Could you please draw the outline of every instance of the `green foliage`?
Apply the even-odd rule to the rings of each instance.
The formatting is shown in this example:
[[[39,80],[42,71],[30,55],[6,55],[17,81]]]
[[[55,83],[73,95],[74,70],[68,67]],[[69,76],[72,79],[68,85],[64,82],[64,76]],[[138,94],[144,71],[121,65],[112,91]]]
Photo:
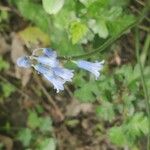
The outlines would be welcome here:
[[[72,43],[75,44],[81,40],[83,38],[87,31],[87,29],[86,25],[78,21],[73,21],[75,22],[71,22],[70,27],[70,32],[72,40]]]
[[[3,70],[8,70],[10,66],[8,62],[6,61],[0,56],[0,71]]]
[[[39,117],[37,113],[34,111],[29,111],[28,122],[27,121],[28,126],[32,129],[37,129],[37,128],[42,132],[48,132],[52,131],[52,122],[50,118],[48,117]]]
[[[20,141],[23,145],[25,147],[34,147],[34,149],[41,150],[50,150],[48,149],[55,150],[56,148],[56,143],[54,139],[53,137],[52,139],[52,133],[53,131],[51,118],[47,116],[46,117],[42,116],[39,116],[39,112],[38,114],[34,109],[33,111],[29,111],[28,120],[27,122],[28,128],[24,128],[20,130],[19,131],[16,137],[16,139]]]
[[[34,25],[35,28],[39,28],[46,33],[50,40],[49,46],[56,49],[59,55],[78,55],[86,52],[90,52],[92,48],[103,44],[109,38],[116,37],[117,34],[124,30],[127,26],[132,24],[135,21],[136,17],[131,14],[127,6],[130,1],[128,0],[78,0],[74,1],[68,0],[45,0],[39,1],[21,0],[10,0],[12,5],[14,5],[25,19],[31,22],[30,25]],[[74,89],[74,96],[81,102],[97,103],[97,106],[95,112],[99,121],[100,121],[101,131],[105,129],[110,141],[117,146],[122,147],[127,146],[132,148],[135,147],[137,140],[142,138],[148,134],[148,119],[145,114],[144,95],[143,90],[141,86],[139,66],[124,65],[119,68],[115,69],[111,72],[104,70],[104,74],[97,81],[93,81],[93,78],[84,72],[80,71],[76,73],[73,81]],[[29,147],[40,150],[52,150],[56,149],[56,143],[51,134],[53,131],[51,118],[42,116],[44,110],[39,107],[35,110],[29,110],[29,114],[27,124],[27,128],[20,130],[18,137],[25,147]],[[3,86],[4,83],[0,83],[1,88],[3,92],[4,97],[8,97],[13,92],[12,88],[7,85]],[[149,90],[150,88],[150,68],[145,66],[144,72],[146,83]],[[0,57],[0,71],[4,70],[9,68],[9,64]],[[73,127],[77,125],[79,120],[69,120],[65,124]],[[103,58],[103,56],[97,55],[95,59]],[[108,128],[104,127],[107,122],[108,124]],[[106,59],[107,53],[104,58]]]
[[[74,94],[75,94],[75,98],[76,97],[82,102],[92,102],[96,100],[94,95],[97,95],[99,92],[98,88],[96,84],[97,83],[90,81],[92,82],[87,83],[83,85],[81,85],[81,86],[78,90],[77,88]]]
[[[20,130],[17,136],[17,139],[22,142],[22,143],[25,147],[30,145],[30,144],[32,137],[32,133],[31,129],[27,128]]]
[[[55,14],[59,12],[63,6],[64,4],[64,0],[42,0],[43,4],[43,7],[47,13],[51,14]]]
[[[137,139],[139,137],[145,134],[148,134],[148,122],[147,117],[144,117],[142,113],[136,113],[133,117],[129,118],[129,120],[125,123],[120,126],[116,127],[109,128],[111,129],[109,130],[108,131],[108,135],[111,142],[119,146],[123,146],[128,145],[131,147]]]
[[[40,142],[40,144],[38,146],[38,150],[55,150],[56,148],[56,143],[54,139],[52,138],[48,138]]]
[[[6,98],[10,96],[14,91],[15,93],[15,87],[12,85],[8,83],[1,83],[2,87],[3,93],[4,98]]]

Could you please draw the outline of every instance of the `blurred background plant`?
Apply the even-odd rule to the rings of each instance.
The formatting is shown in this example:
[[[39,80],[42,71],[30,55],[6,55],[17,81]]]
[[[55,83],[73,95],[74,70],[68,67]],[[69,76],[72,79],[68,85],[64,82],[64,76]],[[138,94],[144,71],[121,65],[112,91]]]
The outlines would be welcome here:
[[[149,31],[150,19],[148,15],[143,14],[142,10],[149,5],[146,1],[138,0],[134,1],[128,0],[63,0],[0,0],[0,102],[0,149],[15,150],[53,150],[58,149],[63,150],[78,149],[89,150],[110,149],[117,150],[121,149],[128,150],[144,150],[148,144],[149,126],[149,116],[147,115],[149,103],[148,98],[150,95],[150,55],[149,51],[150,47],[150,33]],[[76,70],[72,84],[66,85],[64,93],[56,94],[49,84],[48,84],[32,71],[18,68],[15,63],[18,57],[27,54],[31,54],[33,50],[38,47],[50,47],[55,49],[60,56],[77,56],[92,52],[96,49],[103,51],[88,56],[88,60],[105,60],[105,67],[99,79],[95,81],[93,77],[85,72],[76,68],[68,62],[66,66]],[[140,54],[138,59],[136,53],[137,49],[135,40],[137,37],[131,29],[131,26],[139,30],[138,40]],[[142,70],[145,86],[141,80],[141,70],[140,63],[142,66]],[[137,20],[140,15],[143,20],[140,24]],[[145,87],[148,94],[146,98],[145,94]],[[124,34],[118,41],[115,40]]]

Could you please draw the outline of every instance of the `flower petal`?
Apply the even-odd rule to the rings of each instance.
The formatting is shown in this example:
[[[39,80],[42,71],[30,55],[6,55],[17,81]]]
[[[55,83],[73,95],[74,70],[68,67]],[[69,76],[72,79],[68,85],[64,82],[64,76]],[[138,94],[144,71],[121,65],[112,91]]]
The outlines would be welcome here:
[[[31,66],[31,62],[28,56],[21,56],[23,57],[19,57],[17,60],[17,62],[16,62],[19,67],[30,68]]]
[[[66,81],[72,81],[73,75],[74,77],[73,70],[71,70],[64,68],[58,67],[54,67],[56,68],[52,68],[54,72],[55,75],[60,77]]]
[[[59,65],[59,61],[57,59],[53,58],[51,58],[43,56],[38,56],[40,57],[31,57],[34,59],[38,61],[38,63],[40,63],[51,67],[55,67]]]
[[[50,76],[46,74],[44,74],[44,77],[53,84],[55,90],[56,88],[57,92],[57,94],[60,90],[64,90],[64,85],[62,85],[66,82],[64,80],[58,77],[52,76]]]
[[[103,67],[104,61],[99,62],[95,62],[95,63],[83,60],[77,60],[79,61],[75,61],[75,62],[79,68],[85,69],[86,70],[90,72],[95,75],[96,80],[99,76],[100,74],[100,70],[101,71]]]

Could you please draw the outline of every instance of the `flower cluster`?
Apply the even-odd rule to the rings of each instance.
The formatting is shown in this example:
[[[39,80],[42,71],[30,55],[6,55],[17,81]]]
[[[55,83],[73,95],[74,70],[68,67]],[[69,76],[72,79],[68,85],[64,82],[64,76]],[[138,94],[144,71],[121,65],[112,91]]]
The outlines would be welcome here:
[[[73,75],[74,70],[67,69],[62,66],[61,66],[60,62],[57,57],[57,53],[51,49],[45,48],[40,48],[34,50],[31,56],[23,56],[17,59],[17,65],[20,67],[28,68],[33,67],[38,73],[43,75],[46,79],[52,83],[54,87],[57,91],[57,93],[62,90],[64,90],[64,86],[65,82],[70,81],[72,81],[74,74]],[[86,70],[94,74],[96,79],[98,78],[103,67],[104,61],[98,62],[93,63],[88,61],[83,60],[79,60],[77,61],[73,61],[78,67]]]

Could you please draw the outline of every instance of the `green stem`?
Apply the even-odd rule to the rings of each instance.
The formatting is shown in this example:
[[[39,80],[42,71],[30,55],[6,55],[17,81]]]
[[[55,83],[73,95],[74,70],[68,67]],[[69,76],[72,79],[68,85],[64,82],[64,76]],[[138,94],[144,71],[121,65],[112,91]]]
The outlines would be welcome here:
[[[78,58],[92,57],[90,56],[103,51],[117,40],[128,30],[131,29],[140,23],[146,15],[148,11],[149,7],[149,4],[147,4],[145,8],[143,10],[140,15],[133,23],[126,27],[119,33],[114,37],[109,38],[104,44],[99,47],[95,49],[93,49],[93,51],[88,53],[74,56],[59,56],[59,59],[65,60],[80,59]]]
[[[140,49],[140,43],[139,38],[138,29],[136,29],[136,32],[135,39],[136,37],[135,41],[136,55],[139,66],[140,71],[141,75],[141,79],[144,92],[145,100],[146,109],[148,118],[148,133],[147,146],[147,150],[150,150],[150,107],[149,98],[148,91],[145,80],[144,75],[143,71],[144,72],[143,66],[140,59],[140,51],[139,53]]]

